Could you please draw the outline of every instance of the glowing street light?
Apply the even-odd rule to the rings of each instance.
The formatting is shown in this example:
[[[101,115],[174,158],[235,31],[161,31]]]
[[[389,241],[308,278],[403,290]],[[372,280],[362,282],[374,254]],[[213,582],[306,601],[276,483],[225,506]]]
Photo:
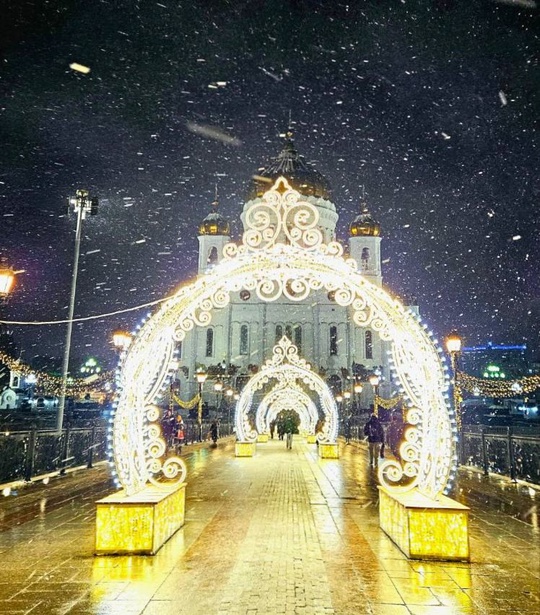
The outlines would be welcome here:
[[[9,266],[4,256],[0,261],[0,299],[5,300],[8,296],[13,286],[15,279],[15,273],[13,269]]]
[[[197,415],[199,434],[199,441],[202,441],[202,419],[203,405],[202,396],[203,386],[208,376],[208,374],[202,369],[198,369],[195,374],[196,380],[198,384],[198,393],[199,397],[198,402],[198,411]]]
[[[373,413],[378,417],[378,400],[379,392],[380,376],[376,374],[369,375],[369,382],[373,388],[374,396],[374,404]]]
[[[461,351],[462,344],[462,340],[458,333],[454,331],[448,335],[445,341],[446,348],[450,356],[453,386],[453,400],[454,410],[456,414],[456,421],[459,434],[461,430],[461,403],[462,397],[461,390],[456,380],[457,374],[457,367],[458,357]]]
[[[122,330],[118,330],[112,333],[112,338],[113,344],[116,349],[120,352],[122,352],[128,349],[132,341],[132,337],[130,333]]]
[[[82,223],[88,214],[92,216],[97,214],[98,208],[98,199],[95,197],[90,197],[88,190],[78,189],[74,198],[73,196],[68,199],[69,209],[73,208],[73,210],[77,215],[77,221],[75,241],[74,259],[67,328],[62,370],[62,379],[61,390],[57,415],[57,423],[56,428],[58,433],[61,434],[63,423],[68,374],[74,311],[79,261],[80,246],[82,231]]]

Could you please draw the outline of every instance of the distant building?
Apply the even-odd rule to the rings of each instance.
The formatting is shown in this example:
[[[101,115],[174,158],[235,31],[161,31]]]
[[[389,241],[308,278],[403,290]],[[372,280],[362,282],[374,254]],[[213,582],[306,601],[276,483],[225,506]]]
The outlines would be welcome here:
[[[527,358],[527,345],[495,345],[489,342],[485,345],[463,348],[460,357],[460,369],[466,373],[476,377],[503,380],[521,378],[534,372]]]

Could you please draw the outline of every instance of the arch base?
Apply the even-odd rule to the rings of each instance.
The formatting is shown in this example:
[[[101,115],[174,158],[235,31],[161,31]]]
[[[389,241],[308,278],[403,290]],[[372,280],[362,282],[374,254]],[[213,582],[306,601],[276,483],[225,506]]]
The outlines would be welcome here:
[[[235,445],[235,457],[253,457],[255,453],[256,449],[256,443],[251,441],[237,441]]]
[[[318,448],[318,453],[320,458],[325,459],[339,459],[339,447],[337,443],[324,443],[320,442]]]

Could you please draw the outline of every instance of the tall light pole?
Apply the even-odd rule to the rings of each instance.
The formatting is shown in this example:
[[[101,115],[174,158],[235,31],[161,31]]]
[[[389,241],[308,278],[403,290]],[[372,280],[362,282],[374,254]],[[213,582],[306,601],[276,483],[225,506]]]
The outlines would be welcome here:
[[[458,432],[461,439],[461,406],[462,396],[461,389],[457,383],[457,369],[458,357],[461,351],[462,344],[462,340],[457,332],[452,332],[447,337],[445,341],[447,350],[450,356],[452,376],[453,400],[454,409],[456,416],[456,421]]]
[[[377,374],[373,374],[369,377],[369,381],[373,388],[374,396],[374,404],[373,413],[378,417],[378,402],[379,390],[380,378]]]
[[[67,328],[62,369],[62,379],[57,416],[57,422],[56,427],[58,434],[62,432],[64,414],[71,343],[78,271],[81,238],[82,232],[82,223],[88,214],[93,216],[97,214],[98,208],[98,201],[96,197],[91,198],[89,194],[88,190],[81,189],[76,191],[76,196],[68,199],[69,205],[77,215],[77,221],[75,241],[74,260],[72,275],[72,279]]]
[[[132,341],[132,335],[125,331],[121,330],[117,330],[113,332],[112,337],[113,344],[116,350],[120,353],[125,352],[129,347]]]
[[[344,405],[346,409],[348,414],[350,414],[350,408],[351,392],[349,391],[345,391],[343,394],[345,401]]]
[[[363,387],[359,382],[356,382],[353,388],[355,396],[355,400],[354,405],[355,403],[356,414],[359,414],[358,409],[359,411],[359,402],[360,394],[362,393]]]
[[[214,385],[214,389],[216,393],[216,405],[220,420],[221,418],[221,406],[223,391],[223,383],[221,380],[217,380]]]
[[[197,416],[199,435],[199,441],[202,441],[202,423],[203,403],[202,396],[203,386],[208,376],[208,375],[203,369],[198,369],[195,374],[198,385],[198,393],[199,397],[198,402],[198,411]]]

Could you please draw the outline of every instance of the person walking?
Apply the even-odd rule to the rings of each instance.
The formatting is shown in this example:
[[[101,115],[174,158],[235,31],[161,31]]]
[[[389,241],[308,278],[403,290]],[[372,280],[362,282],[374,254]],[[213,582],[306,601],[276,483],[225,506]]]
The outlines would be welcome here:
[[[286,449],[292,449],[293,435],[296,431],[296,427],[295,423],[291,417],[287,417],[284,421],[284,431],[286,435]]]
[[[376,415],[372,414],[364,428],[364,435],[367,436],[369,451],[369,459],[370,467],[378,468],[378,460],[381,453],[381,448],[384,442],[384,430],[380,421]]]
[[[274,434],[276,426],[276,421],[274,420],[273,419],[270,423],[269,428],[270,426],[270,433],[271,439],[274,439]]]
[[[168,408],[162,418],[161,424],[162,426],[162,432],[167,445],[167,447],[172,447],[174,441],[176,421],[176,417],[174,412],[172,408]]]
[[[185,441],[185,425],[181,416],[179,415],[177,418],[176,430],[175,439],[178,453],[181,453],[181,448]]]
[[[353,415],[349,414],[344,423],[344,433],[347,446],[349,444],[350,444],[352,428],[352,416]]]
[[[217,424],[214,420],[211,425],[210,430],[210,436],[215,447],[217,445],[218,435],[218,429]]]

